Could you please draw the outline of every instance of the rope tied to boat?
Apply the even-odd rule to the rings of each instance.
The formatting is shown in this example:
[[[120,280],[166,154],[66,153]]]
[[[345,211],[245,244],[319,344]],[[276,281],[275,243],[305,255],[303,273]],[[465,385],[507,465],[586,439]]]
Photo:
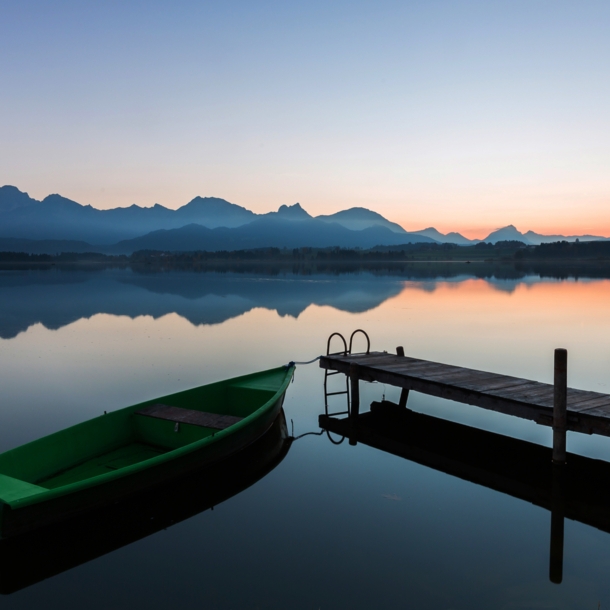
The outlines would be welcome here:
[[[319,356],[309,361],[291,361],[286,365],[284,365],[288,368],[289,368],[296,365],[306,365],[311,364],[319,360],[323,356]]]

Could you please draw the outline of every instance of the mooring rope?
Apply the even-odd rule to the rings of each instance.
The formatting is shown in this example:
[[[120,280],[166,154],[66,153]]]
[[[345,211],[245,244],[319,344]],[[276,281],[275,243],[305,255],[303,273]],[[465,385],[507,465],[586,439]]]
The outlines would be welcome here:
[[[319,356],[309,361],[291,361],[286,365],[284,366],[289,367],[296,365],[306,365],[311,364],[319,360],[322,356]]]

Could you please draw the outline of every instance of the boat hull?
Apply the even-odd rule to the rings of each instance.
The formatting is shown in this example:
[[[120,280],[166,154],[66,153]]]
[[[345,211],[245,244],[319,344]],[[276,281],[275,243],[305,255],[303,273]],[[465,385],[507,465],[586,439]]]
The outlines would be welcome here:
[[[253,485],[279,465],[288,452],[292,442],[287,432],[284,414],[281,410],[269,430],[249,446],[223,460],[197,468],[162,484],[152,486],[139,493],[134,493],[109,505],[95,508],[72,518],[0,542],[0,594],[9,594],[116,550],[190,518],[218,505]]]
[[[244,420],[244,425],[236,425],[208,439],[202,444],[194,443],[192,448],[176,452],[175,456],[168,454],[168,459],[138,469],[134,472],[126,472],[125,476],[97,477],[94,483],[90,482],[66,493],[51,494],[48,499],[41,496],[41,501],[9,503],[0,501],[0,538],[6,538],[57,522],[100,506],[112,504],[124,498],[168,481],[189,472],[220,461],[252,444],[268,431],[283,407],[285,387],[277,395],[274,401],[260,409],[252,416]]]

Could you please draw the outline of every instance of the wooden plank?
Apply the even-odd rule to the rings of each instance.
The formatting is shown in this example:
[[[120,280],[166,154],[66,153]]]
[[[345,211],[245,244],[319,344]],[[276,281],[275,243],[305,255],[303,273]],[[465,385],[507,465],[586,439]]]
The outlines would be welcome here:
[[[222,415],[171,406],[158,403],[145,408],[136,412],[136,414],[146,416],[182,423],[219,430],[223,430],[235,424],[244,418],[228,415]]]
[[[408,375],[421,377],[429,375],[439,374],[439,373],[447,375],[456,372],[443,365],[431,365],[424,367],[413,367],[409,365],[402,364],[386,365],[377,366],[372,368],[382,369],[388,371],[396,372]]]
[[[610,406],[603,406],[599,407],[594,407],[589,410],[577,412],[579,417],[590,417],[607,418],[610,422]]]
[[[520,386],[516,388],[510,388],[493,393],[511,400],[516,400],[529,403],[533,405],[539,405],[552,407],[553,403],[554,391],[552,386],[542,387],[532,384],[533,385]]]
[[[394,363],[413,368],[436,366],[445,367],[452,367],[453,365],[431,361],[406,357],[398,357],[394,356],[392,359],[372,360],[371,363],[376,365],[378,362],[379,365],[394,364]]]
[[[513,386],[496,391],[499,394],[509,397],[535,397],[541,395],[546,395],[553,394],[553,386],[536,382],[529,382],[529,383],[517,386]]]
[[[576,412],[587,411],[587,410],[599,407],[603,407],[610,404],[610,396],[597,393],[587,398],[582,398],[575,400],[570,400],[571,398],[570,392],[568,392],[568,410]]]
[[[524,380],[515,380],[511,382],[506,381],[491,385],[484,384],[479,386],[473,385],[472,389],[479,392],[500,397],[506,397],[511,399],[520,392],[532,391],[536,387],[535,382]]]
[[[490,373],[476,372],[466,369],[461,369],[456,371],[443,373],[441,372],[426,376],[430,379],[442,381],[446,383],[453,383],[461,385],[467,384],[472,385],[481,385],[486,382],[497,379],[497,375]]]
[[[361,365],[368,363],[379,363],[385,361],[396,361],[404,358],[402,358],[394,354],[384,353],[369,353],[371,354],[349,355],[345,357],[341,356],[338,358],[350,364],[353,363]]]
[[[598,403],[586,409],[582,409],[578,411],[574,411],[574,413],[586,415],[589,415],[593,413],[597,413],[599,414],[606,413],[606,416],[610,417],[610,403],[606,401],[605,403]]]
[[[499,377],[497,380],[485,382],[469,384],[469,383],[461,384],[465,387],[482,392],[487,392],[491,393],[500,391],[505,389],[528,385],[530,381],[522,379],[507,377]]]
[[[385,364],[379,367],[385,370],[425,379],[436,380],[447,383],[452,383],[475,390],[484,390],[525,384],[530,382],[526,380],[488,372],[419,360],[417,366],[413,367],[408,363],[398,362],[394,365]],[[405,358],[400,360],[409,360]]]
[[[369,365],[384,366],[395,364],[407,367],[414,368],[442,366],[452,366],[447,364],[424,360],[412,359],[405,357],[393,357],[391,358],[385,358],[371,359],[368,363]]]
[[[432,372],[438,372],[442,371],[448,374],[458,373],[473,372],[463,368],[445,364],[439,363],[428,363],[427,365],[425,364],[411,365],[409,364],[404,367],[408,370],[422,372],[422,373],[427,372],[430,374],[435,374]]]

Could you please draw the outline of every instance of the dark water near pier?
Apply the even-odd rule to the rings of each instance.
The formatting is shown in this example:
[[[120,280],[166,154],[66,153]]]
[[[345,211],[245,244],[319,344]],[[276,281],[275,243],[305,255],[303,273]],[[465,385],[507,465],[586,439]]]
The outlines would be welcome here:
[[[6,268],[0,272],[0,382],[3,392],[0,425],[0,451],[108,411],[180,389],[320,355],[330,332],[364,328],[370,333],[373,349],[390,350],[403,344],[407,355],[550,382],[554,347],[569,349],[569,385],[610,393],[610,282],[603,269],[419,265],[357,268],[225,268],[212,271],[55,268]],[[304,436],[270,459],[269,468],[212,509],[200,492],[210,481],[187,481],[198,492],[170,510],[158,505],[154,515],[168,529],[142,526],[137,519],[154,501],[130,508],[133,519],[122,528],[139,528],[143,536],[98,556],[83,552],[83,563],[0,599],[0,607],[179,608],[595,608],[610,606],[610,535],[577,521],[566,520],[563,583],[555,586],[548,580],[550,512],[527,502],[365,446],[333,445],[326,436]],[[412,410],[549,446],[550,429],[513,418],[412,393],[408,403]],[[286,419],[296,435],[318,430],[317,417],[324,409],[321,370],[315,365],[299,367],[285,400]],[[610,439],[569,434],[569,451],[610,460]],[[375,384],[362,384],[362,405],[385,396],[396,401],[398,390]],[[100,530],[104,539],[108,525],[99,515],[89,526]]]

